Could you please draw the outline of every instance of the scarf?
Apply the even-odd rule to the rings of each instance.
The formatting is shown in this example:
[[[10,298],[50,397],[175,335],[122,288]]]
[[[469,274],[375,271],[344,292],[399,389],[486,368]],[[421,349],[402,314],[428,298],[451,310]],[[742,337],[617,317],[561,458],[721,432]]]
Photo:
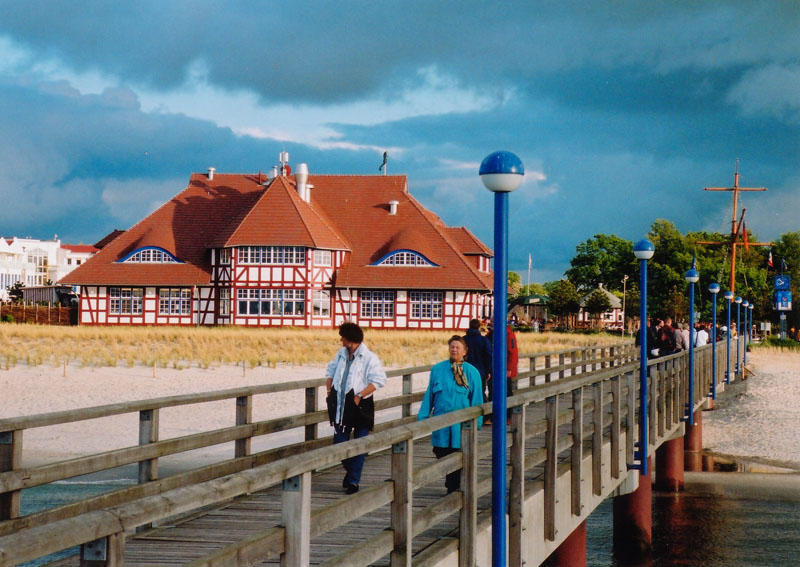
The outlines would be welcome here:
[[[468,387],[467,380],[464,374],[463,366],[463,362],[457,362],[451,361],[451,367],[454,378],[456,382],[459,386],[467,388]]]

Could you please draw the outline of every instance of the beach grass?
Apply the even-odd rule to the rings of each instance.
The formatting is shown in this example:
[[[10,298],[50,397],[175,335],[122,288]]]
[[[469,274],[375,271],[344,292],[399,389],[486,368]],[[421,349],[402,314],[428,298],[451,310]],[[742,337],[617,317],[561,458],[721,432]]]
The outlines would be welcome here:
[[[0,328],[0,367],[8,369],[18,364],[59,366],[63,364],[96,367],[147,365],[165,368],[213,367],[221,365],[272,366],[279,364],[310,365],[327,363],[340,345],[337,329],[208,327],[62,327],[37,325],[3,324]],[[379,355],[386,367],[397,367],[429,364],[446,357],[446,342],[454,331],[422,331],[365,329],[365,343]],[[621,337],[603,334],[543,333],[518,333],[519,353],[545,352],[580,346],[617,344],[622,341]]]

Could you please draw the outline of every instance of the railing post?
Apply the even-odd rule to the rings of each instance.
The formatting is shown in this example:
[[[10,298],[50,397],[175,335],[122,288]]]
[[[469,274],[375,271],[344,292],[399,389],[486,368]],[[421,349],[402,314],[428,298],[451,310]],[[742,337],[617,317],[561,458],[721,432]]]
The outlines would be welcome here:
[[[142,446],[159,441],[159,409],[151,409],[139,411],[139,445]],[[138,462],[138,479],[139,485],[158,479],[158,458]]]
[[[393,498],[391,506],[391,527],[393,531],[394,546],[390,556],[391,562],[391,567],[412,567],[412,546],[413,540],[412,517],[413,482],[413,440],[406,440],[392,445],[391,472],[393,484]]]
[[[413,374],[404,374],[402,377],[402,392],[405,397],[413,393]],[[407,402],[402,404],[402,417],[408,417],[412,415],[411,409],[412,405],[410,402]]]
[[[637,435],[637,423],[635,415],[636,407],[636,387],[635,374],[631,372],[626,375],[627,394],[626,399],[626,462],[629,464],[634,462],[634,445]],[[647,364],[646,360],[641,363]]]
[[[551,356],[550,354],[546,354],[544,358],[545,358],[545,370],[546,368],[545,375],[545,383],[549,383],[551,380],[551,373],[549,369],[551,368],[552,363]]]
[[[309,387],[305,389],[305,411],[307,415],[317,411],[317,387]],[[318,424],[316,423],[305,425],[305,440],[309,441],[317,439]]]
[[[565,376],[565,353],[560,353],[559,356],[559,364],[560,368],[558,376],[559,376],[559,380],[563,379]]]
[[[459,536],[459,567],[475,567],[476,563],[477,529],[477,508],[478,504],[477,483],[477,465],[478,461],[477,446],[478,437],[476,419],[461,423],[462,472],[461,477],[462,505],[460,513]]]
[[[252,423],[252,415],[253,409],[252,400],[252,396],[240,396],[236,398],[236,426]],[[250,455],[251,451],[251,438],[249,435],[247,438],[235,440],[235,458],[238,458]]]
[[[310,531],[311,509],[311,471],[283,480],[282,501],[282,521],[285,532],[285,540],[284,550],[281,556],[281,567],[307,567],[310,563]]]
[[[85,543],[80,546],[79,567],[122,567],[124,564],[124,542],[125,536],[123,531],[94,541]]]
[[[525,453],[524,449],[526,434],[525,427],[526,409],[524,405],[512,407],[511,420],[511,426],[512,444],[510,449],[511,467],[511,473],[509,491],[509,544],[508,548],[509,558],[509,565],[516,566],[523,565],[522,553],[524,536],[523,509],[525,474]]]
[[[621,383],[619,376],[611,377],[611,383],[612,401],[611,410],[612,420],[610,434],[611,462],[611,476],[615,479],[619,478],[620,468],[620,445],[621,423]]]
[[[593,419],[592,452],[592,477],[593,491],[595,495],[601,495],[602,491],[602,439],[604,420],[603,395],[603,381],[598,381],[592,385],[592,389],[594,406],[592,415]]]
[[[571,506],[572,514],[579,516],[582,512],[583,507],[581,490],[582,480],[583,433],[583,388],[580,387],[572,390],[572,411],[573,415],[571,431],[572,435],[572,445],[570,453],[571,500]]]
[[[22,451],[22,442],[23,430],[0,432],[0,472],[4,472],[13,470],[19,467],[21,463]],[[0,494],[0,521],[19,517],[20,513],[20,491],[17,490]]]
[[[545,539],[551,541],[555,540],[557,531],[555,526],[557,461],[558,451],[557,447],[558,435],[558,395],[547,397],[545,404],[546,433],[545,442],[546,459],[544,466],[544,501],[543,526]]]
[[[535,379],[536,375],[535,370],[536,372],[536,356],[530,356],[529,359],[529,371],[531,375],[530,377],[528,386],[530,387],[535,385],[536,383]]]

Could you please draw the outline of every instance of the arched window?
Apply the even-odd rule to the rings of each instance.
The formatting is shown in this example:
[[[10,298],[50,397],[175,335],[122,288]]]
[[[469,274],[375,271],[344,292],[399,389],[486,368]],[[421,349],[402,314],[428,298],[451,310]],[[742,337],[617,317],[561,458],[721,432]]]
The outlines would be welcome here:
[[[137,263],[183,263],[163,248],[152,246],[154,247],[143,247],[133,251],[118,262]]]
[[[421,254],[415,251],[405,249],[403,250],[395,250],[386,255],[375,263],[376,266],[406,266],[429,267],[435,267],[436,265]]]

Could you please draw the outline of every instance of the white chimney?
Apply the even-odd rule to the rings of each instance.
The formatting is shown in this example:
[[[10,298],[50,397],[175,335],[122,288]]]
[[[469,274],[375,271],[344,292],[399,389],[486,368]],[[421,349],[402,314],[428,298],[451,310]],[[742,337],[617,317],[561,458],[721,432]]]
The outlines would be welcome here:
[[[213,167],[209,167],[208,170],[208,180],[213,180],[215,171],[215,168]]]
[[[267,177],[270,181],[274,179],[278,176],[278,166],[274,165],[271,170]]]
[[[297,191],[301,199],[302,199],[306,202],[310,202],[310,193],[307,186],[308,174],[308,167],[306,163],[299,163],[295,172]]]
[[[392,215],[396,215],[399,202],[399,201],[395,200],[391,200],[390,202],[389,200],[389,214]]]

